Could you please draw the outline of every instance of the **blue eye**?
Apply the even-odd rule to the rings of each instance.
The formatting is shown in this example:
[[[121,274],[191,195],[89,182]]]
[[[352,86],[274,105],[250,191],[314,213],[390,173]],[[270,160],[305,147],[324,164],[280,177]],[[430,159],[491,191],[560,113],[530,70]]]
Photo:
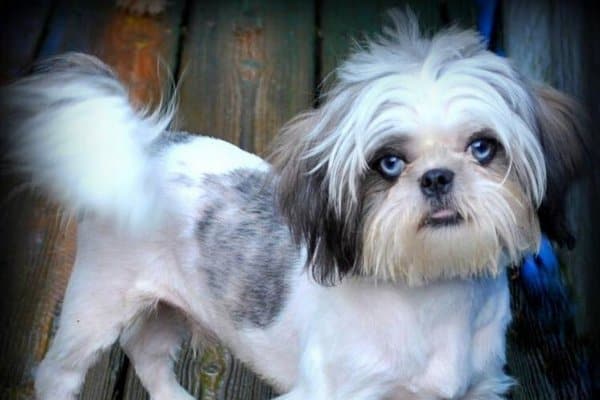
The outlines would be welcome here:
[[[489,163],[494,157],[496,153],[497,149],[497,143],[494,139],[486,138],[481,138],[473,141],[469,144],[468,148],[473,156],[481,165],[485,165]]]
[[[405,163],[400,157],[393,155],[387,155],[379,159],[377,166],[378,170],[384,178],[389,179],[393,179],[397,177],[401,174],[405,167]]]

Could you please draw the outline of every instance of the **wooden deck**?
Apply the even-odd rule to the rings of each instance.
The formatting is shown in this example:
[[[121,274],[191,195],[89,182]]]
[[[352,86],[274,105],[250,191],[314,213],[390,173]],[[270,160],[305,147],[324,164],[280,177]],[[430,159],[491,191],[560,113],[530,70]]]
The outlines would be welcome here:
[[[424,25],[431,30],[456,22],[467,27],[475,26],[475,1],[463,0],[350,1],[328,0],[231,0],[215,1],[171,0],[165,13],[155,17],[133,16],[114,8],[112,0],[42,0],[0,2],[0,84],[24,73],[34,59],[68,51],[80,51],[95,54],[113,66],[130,88],[134,101],[155,103],[177,83],[181,108],[176,121],[181,129],[218,136],[261,155],[284,122],[315,103],[321,82],[347,53],[353,37],[379,29],[385,8],[408,4],[420,14]],[[3,205],[0,277],[3,304],[0,314],[0,399],[32,399],[32,371],[48,348],[73,262],[76,226],[62,224],[55,207],[32,195],[21,195]],[[591,338],[597,335],[598,306],[592,293],[598,285],[597,273],[591,272],[593,238],[582,241],[583,250],[567,255],[574,296],[579,300],[575,320],[559,316],[558,342],[541,340],[549,331],[538,324],[526,297],[514,286],[515,323],[510,333],[509,369],[521,382],[512,395],[514,399],[591,399],[591,387],[578,377],[587,371]],[[518,55],[517,64],[530,76],[547,80],[578,96],[598,113],[598,81],[587,83],[581,77],[592,76],[593,67],[587,68],[584,59],[599,67],[600,52],[585,43],[600,36],[584,3],[549,0],[536,2],[505,2],[500,39],[509,55]],[[177,375],[185,387],[198,399],[269,399],[275,394],[221,348],[204,349],[195,355],[185,347],[177,364]],[[81,399],[143,399],[148,398],[122,351],[113,346],[88,373]],[[579,196],[574,218],[586,221],[586,196]],[[583,232],[592,229],[582,224]]]

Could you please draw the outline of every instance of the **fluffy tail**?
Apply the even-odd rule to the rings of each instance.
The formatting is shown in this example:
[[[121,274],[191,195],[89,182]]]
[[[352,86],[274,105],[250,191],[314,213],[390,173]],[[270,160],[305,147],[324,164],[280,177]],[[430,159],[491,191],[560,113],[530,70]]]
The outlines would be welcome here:
[[[33,74],[3,89],[0,98],[4,121],[8,128],[8,156],[17,169],[30,177],[31,184],[42,189],[72,213],[87,212],[101,218],[109,219],[120,228],[136,231],[144,230],[153,226],[163,217],[164,203],[161,188],[160,172],[151,150],[151,142],[164,132],[171,120],[172,107],[165,113],[149,114],[136,111],[129,103],[127,91],[108,67],[94,57],[76,53],[69,53],[42,62],[35,67]]]

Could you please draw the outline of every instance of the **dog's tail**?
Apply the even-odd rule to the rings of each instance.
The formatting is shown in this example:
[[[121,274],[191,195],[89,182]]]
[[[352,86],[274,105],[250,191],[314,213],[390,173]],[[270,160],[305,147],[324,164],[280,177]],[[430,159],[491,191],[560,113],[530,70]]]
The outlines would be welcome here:
[[[36,66],[31,75],[3,89],[0,98],[4,123],[8,128],[8,154],[10,161],[19,172],[25,173],[32,185],[42,189],[71,213],[85,212],[101,218],[109,219],[120,228],[136,231],[145,230],[164,218],[164,205],[158,161],[153,156],[151,143],[165,131],[173,115],[173,107],[166,107],[166,111],[151,113],[136,111],[130,104],[127,91],[108,67],[94,57],[76,53],[69,53],[44,61]]]

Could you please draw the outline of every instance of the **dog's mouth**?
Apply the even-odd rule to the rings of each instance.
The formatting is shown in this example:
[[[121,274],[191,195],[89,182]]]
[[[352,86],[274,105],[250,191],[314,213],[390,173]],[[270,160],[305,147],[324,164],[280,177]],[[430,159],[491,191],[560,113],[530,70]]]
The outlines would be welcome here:
[[[460,224],[463,220],[462,216],[455,210],[450,208],[440,208],[433,210],[424,217],[420,224],[420,228],[425,227],[431,227],[435,228],[452,226]]]

